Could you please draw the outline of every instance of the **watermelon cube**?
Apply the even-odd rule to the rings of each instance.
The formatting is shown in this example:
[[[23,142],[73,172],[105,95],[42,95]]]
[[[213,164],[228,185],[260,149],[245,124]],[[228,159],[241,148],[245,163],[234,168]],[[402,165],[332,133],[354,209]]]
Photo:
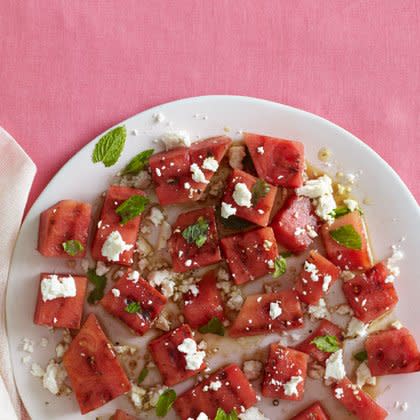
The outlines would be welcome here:
[[[38,325],[42,325],[55,328],[60,328],[79,329],[83,313],[84,300],[86,292],[87,282],[86,277],[67,274],[63,274],[41,273],[38,292],[37,301],[34,317],[34,323]],[[41,289],[42,280],[51,278],[52,276],[57,277],[59,281],[66,277],[73,277],[76,288],[76,295],[73,297],[60,297],[50,300],[44,301]]]
[[[205,353],[197,349],[191,328],[186,323],[175,329],[156,338],[149,343],[149,349],[154,361],[160,372],[163,379],[164,384],[168,386],[172,386],[198,374],[207,367],[203,360]],[[193,347],[190,349],[180,349],[181,345],[185,347]]]
[[[211,138],[193,143],[190,148],[182,147],[163,152],[153,155],[150,159],[150,165],[153,180],[156,186],[156,192],[161,205],[178,204],[199,200],[214,174],[217,168],[227,151],[231,143],[231,139],[225,136]],[[192,170],[201,172],[203,176],[203,181],[194,174],[194,180]],[[210,160],[214,165],[209,164]]]
[[[299,413],[290,420],[330,420],[330,418],[323,407],[322,406],[319,401],[317,401]]]
[[[331,287],[338,278],[341,270],[315,250],[312,250],[296,280],[296,289],[299,294],[300,299],[305,303],[309,305],[315,305]]]
[[[234,169],[227,181],[225,192],[223,198],[223,202],[233,207],[236,211],[236,216],[261,226],[267,226],[276,195],[277,188],[267,183],[261,179],[256,178],[249,174],[238,169]],[[252,196],[250,207],[238,204],[235,199],[236,190],[238,184],[244,184],[249,191],[251,192]]]
[[[73,258],[83,258],[86,254],[89,229],[91,218],[91,204],[73,200],[62,200],[41,213],[39,226],[38,245],[38,250],[43,256],[50,257],[70,257],[63,247],[64,243],[71,240],[79,241],[83,248],[74,255],[69,255]]]
[[[380,376],[394,374],[415,372],[420,371],[420,354],[415,340],[406,327],[399,329],[389,329],[384,331],[380,331],[372,334],[368,337],[365,343],[365,348],[368,355],[368,366],[373,376]]]
[[[131,415],[120,409],[117,409],[113,416],[112,416],[110,420],[135,420],[138,418]]]
[[[274,271],[274,262],[278,255],[278,249],[272,228],[266,227],[226,237],[221,240],[221,246],[233,278],[236,284],[242,284],[263,276]]]
[[[348,378],[345,378],[340,381],[332,385],[333,396],[350,412],[355,415],[358,419],[367,420],[384,420],[389,414],[373,400],[369,395],[352,383]]]
[[[302,400],[304,393],[304,388],[306,377],[308,359],[308,355],[299,351],[289,348],[284,347],[277,343],[272,343],[270,347],[268,359],[266,363],[262,387],[262,395],[266,397],[283,399],[288,400]]]
[[[288,140],[267,136],[249,133],[245,133],[245,141],[259,177],[265,180],[272,185],[293,188],[300,187],[303,183],[304,159],[304,146],[301,142]]]
[[[123,226],[121,223],[121,218],[116,212],[117,207],[132,196],[144,196],[144,193],[138,189],[115,185],[111,185],[108,190],[105,198],[92,247],[92,256],[95,260],[127,266],[130,266],[133,262],[133,255],[136,245],[141,216],[137,216],[127,222]],[[125,245],[121,253],[114,259],[110,260],[109,257],[103,255],[103,248],[106,241],[112,238],[111,234],[120,236]]]
[[[296,349],[309,355],[314,359],[319,362],[324,362],[332,353],[321,351],[312,341],[318,337],[329,336],[335,336],[340,345],[341,345],[343,338],[343,334],[341,328],[329,321],[324,319],[320,323],[314,332],[310,335],[302,342],[296,346]]]
[[[200,413],[206,413],[209,419],[213,419],[217,412],[218,408],[223,409],[227,414],[234,410],[239,413],[255,405],[257,401],[257,397],[256,393],[240,368],[235,364],[231,364],[213,373],[207,378],[179,396],[175,402],[174,407],[177,413],[182,420],[186,420],[190,418],[196,419]]]
[[[74,339],[73,339],[63,357],[63,362],[71,383],[72,388],[75,393],[82,414],[85,414],[93,410],[102,406],[108,402],[127,392],[131,389],[131,384],[118,359],[112,347],[111,343],[106,336],[94,314],[90,314],[82,327]]]
[[[371,258],[371,254],[368,242],[367,234],[363,218],[357,210],[337,218],[332,224],[326,223],[321,227],[321,234],[328,258],[336,265],[346,270],[364,270],[372,267],[372,263]],[[343,228],[347,229],[352,228],[361,239],[361,245],[360,249],[350,248],[336,241],[331,235],[332,232]]]
[[[357,318],[366,323],[371,321],[381,316],[394,308],[398,301],[398,299],[393,282],[388,281],[390,273],[384,263],[380,262],[366,272],[358,275],[352,279],[344,282],[342,288],[348,302]]]
[[[286,290],[275,293],[250,295],[246,299],[239,313],[233,323],[228,334],[232,337],[248,336],[278,332],[301,327],[303,324],[303,314],[301,305],[297,293],[293,290]]]
[[[159,315],[167,301],[166,297],[153,287],[145,280],[136,276],[137,272],[128,272],[122,276],[114,286],[102,299],[100,303],[106,311],[123,322],[133,331],[139,335],[143,335],[150,329],[153,322]]]
[[[213,207],[207,207],[190,211],[179,215],[173,227],[173,232],[168,242],[169,249],[172,259],[173,271],[178,272],[183,272],[217,263],[221,260],[221,255],[218,240],[218,236],[215,219],[215,211]],[[194,229],[199,229],[205,241],[202,244],[195,236]]]
[[[291,195],[285,202],[275,215],[270,225],[274,232],[276,238],[278,242],[293,253],[299,253],[304,251],[313,243],[313,238],[317,236],[318,226],[318,220],[313,211],[312,205],[310,201],[307,197],[299,197],[295,195]]]
[[[223,301],[219,290],[216,285],[216,278],[215,271],[211,271],[206,273],[193,289],[184,294],[184,304],[183,313],[186,321],[192,328],[196,329],[207,324],[212,318],[217,318],[222,322],[224,318]]]

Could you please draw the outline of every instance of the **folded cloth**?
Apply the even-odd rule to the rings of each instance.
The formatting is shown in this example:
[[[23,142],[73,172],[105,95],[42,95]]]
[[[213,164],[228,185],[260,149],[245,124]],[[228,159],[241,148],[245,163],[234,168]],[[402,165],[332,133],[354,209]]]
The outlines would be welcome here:
[[[0,250],[0,409],[0,420],[12,420],[29,418],[17,392],[14,381],[6,332],[5,313],[5,301],[7,281],[10,262],[30,189],[36,172],[36,166],[23,150],[7,132],[0,127],[0,212],[2,216]]]

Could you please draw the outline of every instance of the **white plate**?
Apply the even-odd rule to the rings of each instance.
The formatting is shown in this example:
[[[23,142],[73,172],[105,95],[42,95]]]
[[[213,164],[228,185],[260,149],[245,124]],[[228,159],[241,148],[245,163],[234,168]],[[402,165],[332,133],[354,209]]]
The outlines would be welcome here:
[[[420,329],[418,303],[420,288],[417,265],[420,246],[420,214],[419,207],[407,188],[396,174],[377,154],[348,132],[326,120],[306,112],[283,105],[253,98],[229,96],[207,96],[181,100],[160,106],[137,115],[124,122],[129,133],[124,152],[117,165],[109,169],[91,163],[91,154],[97,139],[93,140],[64,165],[38,198],[25,219],[17,242],[11,266],[7,299],[7,325],[15,377],[20,394],[28,411],[33,419],[59,418],[63,420],[81,418],[74,396],[56,398],[43,389],[38,379],[31,376],[28,368],[21,361],[23,354],[20,344],[24,336],[36,341],[33,359],[44,365],[54,353],[54,340],[59,338],[59,333],[52,334],[45,328],[33,325],[32,320],[40,271],[68,271],[64,260],[43,258],[36,250],[38,222],[40,212],[62,199],[71,198],[94,203],[100,193],[106,189],[112,175],[135,154],[144,149],[157,146],[151,141],[159,134],[170,129],[187,129],[196,139],[221,134],[230,129],[228,134],[237,137],[239,129],[292,139],[300,139],[305,145],[307,159],[323,168],[317,158],[318,149],[325,146],[333,150],[334,167],[324,169],[333,173],[338,170],[361,173],[355,194],[361,201],[366,197],[372,204],[363,206],[368,224],[375,255],[379,260],[390,255],[390,246],[398,242],[403,236],[407,239],[401,244],[406,257],[401,263],[401,276],[396,285],[400,299],[397,311],[398,317],[420,341]],[[380,379],[378,387],[378,402],[390,412],[390,418],[420,418],[420,403],[417,391],[420,384],[420,374],[390,376]],[[280,402],[280,407],[273,407],[269,399],[258,404],[270,419],[286,419],[315,399],[321,399],[334,419],[349,417],[330,396],[330,391],[318,382],[308,380],[304,402]],[[118,322],[97,308],[101,320],[113,341],[128,342],[141,346],[145,339],[134,337]],[[131,406],[124,396],[84,417],[93,419],[101,415],[111,415],[117,406],[131,411]],[[235,359],[235,349],[221,351],[212,366],[219,365]],[[409,409],[406,413],[392,407],[395,400],[408,401]],[[166,122],[154,124],[152,116],[158,110],[166,116]],[[50,344],[46,350],[37,345],[42,337],[49,337]],[[138,136],[132,134],[133,128],[138,130]],[[168,418],[176,418],[172,413]]]

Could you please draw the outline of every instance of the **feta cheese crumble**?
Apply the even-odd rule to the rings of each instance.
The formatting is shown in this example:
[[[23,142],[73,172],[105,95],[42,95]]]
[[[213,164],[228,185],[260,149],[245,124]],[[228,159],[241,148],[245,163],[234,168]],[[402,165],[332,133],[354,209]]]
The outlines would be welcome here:
[[[257,153],[263,155],[265,151],[264,152],[264,148],[263,146],[259,146],[258,148],[257,146]]]
[[[101,254],[110,261],[114,262],[118,262],[122,253],[129,250],[133,248],[133,245],[128,245],[130,244],[125,243],[119,231],[114,231],[109,234],[102,247]]]
[[[67,376],[66,371],[61,363],[57,363],[53,360],[50,360],[49,364],[47,365],[45,373],[43,376],[43,387],[45,388],[53,394],[56,395],[59,393]]]
[[[332,353],[326,361],[326,366],[324,378],[326,379],[342,380],[346,375],[345,368],[343,361],[343,350],[341,349],[333,353]]]
[[[359,366],[356,371],[357,382],[356,382],[358,387],[361,388],[366,384],[372,385],[376,385],[376,378],[371,375],[371,372],[366,362],[362,362]]]
[[[328,317],[329,313],[326,304],[325,300],[321,298],[318,302],[317,305],[309,305],[308,308],[308,313],[313,317],[317,319],[320,319]]]
[[[59,298],[76,297],[76,286],[74,278],[71,276],[64,277],[60,277],[57,275],[53,274],[48,276],[41,281],[41,290],[42,298],[44,302],[55,299]]]
[[[282,310],[280,306],[279,302],[271,302],[269,312],[270,318],[274,320],[282,314]]]
[[[331,275],[325,275],[323,279],[323,283],[322,288],[323,292],[327,292],[329,288],[330,282],[331,284],[332,279]]]
[[[352,317],[347,327],[347,330],[345,335],[349,338],[356,337],[365,337],[367,334],[368,324],[365,324],[357,318],[356,317]]]
[[[198,165],[196,163],[192,163],[190,167],[190,171],[192,174],[192,178],[195,182],[199,183],[203,183],[206,184],[210,182],[206,179],[205,175]]]
[[[288,382],[283,385],[285,395],[290,396],[294,395],[298,396],[298,392],[297,388],[298,384],[302,382],[303,378],[300,376],[292,376]]]
[[[120,290],[116,288],[114,288],[111,290],[114,297],[120,297]]]
[[[250,208],[252,205],[251,201],[252,197],[252,193],[251,192],[248,188],[245,183],[240,183],[235,184],[234,191],[232,196],[234,200],[239,206],[244,207]]]
[[[164,134],[159,137],[160,142],[165,146],[166,150],[169,150],[178,147],[188,147],[191,145],[191,141],[189,133],[183,130],[173,132],[169,132]]]
[[[140,273],[138,271],[134,270],[132,272],[128,274],[127,279],[134,282],[135,283],[137,283],[140,277]]]
[[[175,282],[172,278],[172,273],[167,270],[157,270],[149,273],[148,278],[149,283],[154,287],[159,286],[161,289],[162,293],[165,297],[170,298],[174,293]]]
[[[251,407],[243,412],[243,413],[238,414],[239,419],[242,420],[270,420],[256,407]]]
[[[104,262],[100,261],[98,261],[96,267],[95,272],[98,276],[102,276],[106,274],[110,269]]]
[[[186,366],[186,370],[196,370],[200,368],[203,362],[205,355],[205,351],[197,351],[197,344],[193,339],[189,338],[185,338],[183,342],[179,346],[178,344],[177,348],[180,352],[185,354]]]
[[[225,218],[229,218],[231,215],[235,215],[237,211],[237,209],[230,204],[226,203],[227,202],[222,202],[221,205],[221,217]]]
[[[210,382],[209,387],[210,390],[216,391],[222,387],[222,382],[220,381],[213,381],[215,382]]]
[[[324,175],[316,179],[308,180],[303,186],[296,189],[297,195],[310,198],[315,207],[316,207],[315,212],[320,218],[328,222],[332,222],[334,220],[330,213],[336,208],[336,204],[333,195],[332,181],[330,177],[326,175]]]
[[[358,209],[359,207],[358,202],[352,199],[346,199],[342,201],[351,212],[352,212]]]
[[[391,257],[388,258],[387,263],[387,267],[390,273],[395,277],[399,276],[400,272],[400,270],[397,264],[400,261],[404,258],[404,255],[399,246],[400,245],[392,245],[392,253]]]
[[[164,221],[165,217],[162,211],[157,207],[152,207],[149,215],[148,218],[153,224],[154,226],[158,226]]]
[[[205,158],[202,165],[202,168],[213,172],[216,172],[219,166],[219,164],[217,160],[213,157],[212,156]]]
[[[391,326],[395,329],[400,330],[402,327],[403,329],[403,327],[402,323],[398,320],[397,320],[393,322],[392,321]]]

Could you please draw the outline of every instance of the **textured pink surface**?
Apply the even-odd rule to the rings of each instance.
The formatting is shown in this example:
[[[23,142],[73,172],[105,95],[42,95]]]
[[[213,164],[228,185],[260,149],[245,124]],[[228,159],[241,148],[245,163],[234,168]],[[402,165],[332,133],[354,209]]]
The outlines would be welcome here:
[[[323,116],[352,132],[372,147],[396,169],[419,201],[420,197],[420,170],[417,161],[420,151],[418,131],[420,126],[420,2],[403,0],[337,1],[188,0],[112,1],[73,0],[69,1],[0,0],[0,124],[16,138],[37,164],[38,172],[30,199],[31,203],[63,163],[88,141],[111,125],[149,107],[179,98],[207,94],[235,94],[260,97],[295,106]]]

